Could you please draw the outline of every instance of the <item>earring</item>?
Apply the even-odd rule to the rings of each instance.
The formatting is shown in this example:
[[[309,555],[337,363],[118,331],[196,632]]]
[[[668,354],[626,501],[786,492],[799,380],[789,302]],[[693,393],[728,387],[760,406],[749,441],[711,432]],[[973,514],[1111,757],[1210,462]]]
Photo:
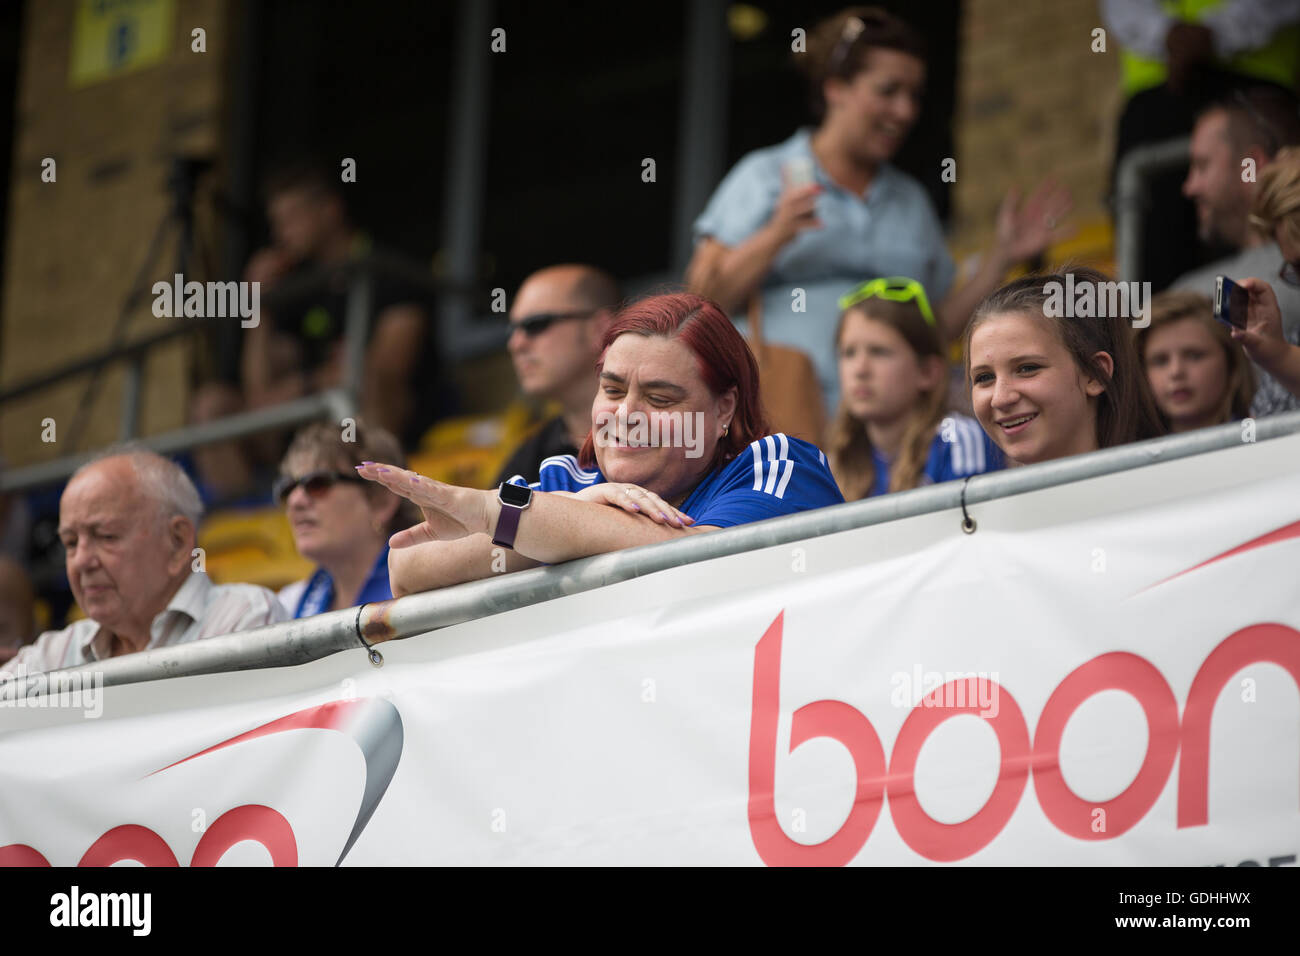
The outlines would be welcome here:
[[[723,437],[727,436],[729,432],[729,425],[724,425],[724,428]]]

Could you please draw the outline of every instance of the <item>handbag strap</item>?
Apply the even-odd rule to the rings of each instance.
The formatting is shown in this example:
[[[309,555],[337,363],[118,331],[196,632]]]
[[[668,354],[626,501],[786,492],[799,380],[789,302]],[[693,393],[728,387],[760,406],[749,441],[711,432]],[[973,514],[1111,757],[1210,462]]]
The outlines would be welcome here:
[[[751,346],[757,358],[764,348],[764,342],[762,322],[762,297],[756,292],[749,299],[747,312],[749,336]]]

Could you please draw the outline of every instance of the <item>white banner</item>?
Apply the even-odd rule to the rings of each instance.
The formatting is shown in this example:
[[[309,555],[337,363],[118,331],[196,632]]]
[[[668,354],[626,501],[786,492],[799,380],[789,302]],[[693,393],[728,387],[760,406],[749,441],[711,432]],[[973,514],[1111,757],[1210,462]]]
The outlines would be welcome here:
[[[1222,864],[1295,862],[1300,844],[1300,437],[1294,435],[974,506],[977,532],[963,535],[958,511],[928,515],[691,565],[381,646],[387,663],[375,669],[360,648],[303,666],[116,686],[78,707],[0,706],[0,863],[101,864],[613,864]]]

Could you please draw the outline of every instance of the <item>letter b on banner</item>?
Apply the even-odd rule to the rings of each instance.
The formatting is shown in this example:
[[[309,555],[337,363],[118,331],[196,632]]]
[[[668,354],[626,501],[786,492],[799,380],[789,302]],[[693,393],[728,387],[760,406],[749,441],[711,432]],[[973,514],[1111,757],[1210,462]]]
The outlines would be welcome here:
[[[881,812],[885,774],[884,750],[874,729],[863,713],[840,701],[824,700],[805,705],[794,712],[791,730],[790,753],[806,741],[823,736],[838,741],[848,750],[854,761],[856,782],[854,803],[846,820],[832,838],[814,846],[797,843],[784,832],[776,815],[774,787],[779,713],[779,692],[783,611],[756,645],[749,764],[749,817],[752,840],[762,860],[769,865],[836,866],[848,863],[863,846]]]

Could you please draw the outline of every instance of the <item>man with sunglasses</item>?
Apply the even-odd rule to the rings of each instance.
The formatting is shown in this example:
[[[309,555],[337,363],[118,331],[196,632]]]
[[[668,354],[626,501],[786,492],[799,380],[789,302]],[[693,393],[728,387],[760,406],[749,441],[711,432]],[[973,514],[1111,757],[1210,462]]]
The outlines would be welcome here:
[[[1300,118],[1295,97],[1270,87],[1259,87],[1233,93],[1199,114],[1190,142],[1190,169],[1182,192],[1196,203],[1199,238],[1204,242],[1221,241],[1240,251],[1182,276],[1173,283],[1172,289],[1193,291],[1213,297],[1216,275],[1237,279],[1253,276],[1276,277],[1284,264],[1282,252],[1272,238],[1251,227],[1248,216],[1258,191],[1258,179],[1282,147],[1300,143]],[[1254,418],[1300,408],[1300,401],[1256,363],[1257,392],[1250,412]],[[1300,288],[1283,283],[1273,282],[1287,342],[1300,345]]]
[[[520,474],[529,482],[537,482],[543,460],[558,455],[576,455],[591,426],[591,411],[598,384],[595,366],[600,356],[602,338],[622,298],[617,282],[604,271],[588,265],[567,264],[545,268],[529,276],[519,288],[510,311],[511,332],[508,347],[522,391],[532,400],[558,404],[560,413],[545,422],[511,454],[496,481],[497,485]]]

